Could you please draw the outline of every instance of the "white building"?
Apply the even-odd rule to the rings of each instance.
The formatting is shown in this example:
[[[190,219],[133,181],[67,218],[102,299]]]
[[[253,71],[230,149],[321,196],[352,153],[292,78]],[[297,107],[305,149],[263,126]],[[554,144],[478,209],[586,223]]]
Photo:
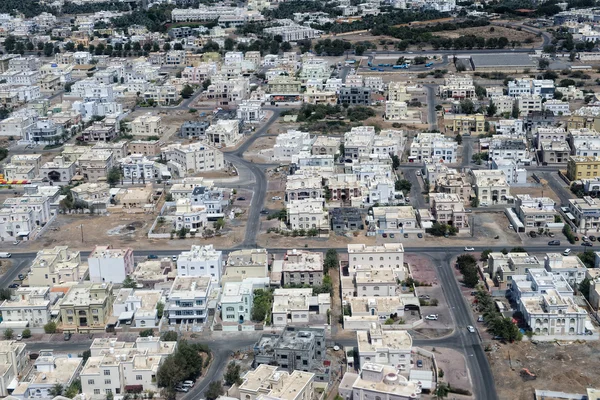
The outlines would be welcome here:
[[[206,130],[205,134],[208,142],[214,145],[218,148],[225,147],[234,146],[243,139],[243,135],[240,131],[240,122],[237,120],[217,120],[217,122],[210,125]]]
[[[250,278],[242,282],[228,282],[223,285],[223,291],[220,302],[221,304],[221,319],[225,322],[231,322],[241,324],[247,321],[251,321],[251,315],[253,304],[255,286]]]
[[[93,282],[99,282],[122,283],[127,276],[134,272],[134,257],[132,248],[120,249],[115,249],[109,244],[108,246],[96,246],[92,251],[88,257],[89,271],[89,279]]]
[[[178,276],[209,276],[216,282],[220,281],[223,267],[222,262],[222,251],[215,250],[213,245],[200,246],[196,245],[192,245],[191,250],[182,252],[177,259],[177,266]]]
[[[113,304],[113,316],[117,318],[118,322],[118,326],[129,326],[137,328],[153,328],[158,327],[160,318],[158,316],[157,306],[161,302],[162,296],[162,291],[158,290],[142,290],[130,288],[122,288],[116,294]]]
[[[262,102],[259,100],[243,100],[237,107],[237,118],[242,121],[246,123],[258,123],[264,119],[267,113],[262,109]]]
[[[556,100],[547,100],[543,105],[543,109],[551,112],[556,116],[567,116],[571,115],[569,103],[561,100]]]
[[[359,374],[347,370],[339,386],[339,395],[345,400],[364,400],[377,399],[410,400],[419,398],[422,391],[422,386],[421,382],[410,381],[404,376],[400,374],[401,370],[393,366],[384,365],[370,362],[366,362],[361,367]]]
[[[383,270],[392,269],[398,273],[400,279],[404,279],[403,277],[405,269],[404,266],[404,249],[402,243],[385,243],[381,245],[349,244],[347,249],[349,257],[348,260],[348,267],[350,271],[355,271],[359,269],[367,269],[374,270],[379,269]]]
[[[27,321],[30,327],[42,327],[51,320],[51,303],[49,293],[49,287],[22,287],[16,289],[14,297],[8,300],[4,300],[0,305],[0,313],[2,317],[2,321],[9,322],[20,322]]]
[[[291,230],[310,230],[308,229],[328,230],[329,228],[328,212],[323,207],[323,200],[319,199],[306,199],[304,200],[292,200],[286,204],[287,216],[287,221],[288,225]]]
[[[409,161],[430,163],[440,161],[446,163],[451,163],[457,160],[457,153],[458,144],[453,138],[447,137],[440,133],[425,133],[421,132],[415,137],[410,147],[410,152]]]
[[[534,333],[541,336],[551,335],[562,337],[566,336],[573,337],[586,334],[589,323],[589,317],[586,311],[573,300],[573,290],[561,274],[556,275],[544,269],[529,269],[526,275],[514,275],[512,289],[513,297],[526,322]]]
[[[329,293],[322,293],[317,295],[313,295],[312,288],[278,288],[273,292],[272,319],[273,325],[277,327],[284,327],[289,324],[296,324],[305,325],[311,323],[311,315],[317,315],[326,316],[327,312],[330,308],[331,299]]]
[[[285,133],[282,133],[277,136],[275,144],[273,148],[273,159],[280,161],[291,161],[293,156],[298,154],[302,151],[309,151],[314,141],[308,132],[304,132],[293,130],[289,130]]]
[[[374,323],[368,331],[357,331],[357,337],[360,367],[370,363],[376,363],[395,367],[402,372],[408,373],[412,367],[412,337],[406,330],[387,330],[384,332],[379,324]]]
[[[168,172],[182,178],[189,174],[193,174],[198,172],[213,171],[221,170],[225,168],[225,163],[223,153],[218,149],[211,145],[199,142],[185,145],[178,143],[172,144],[162,148],[162,158],[167,161]]]
[[[406,119],[408,111],[408,106],[406,102],[400,101],[392,101],[388,100],[385,104],[385,119],[390,120],[396,121]]]
[[[474,190],[480,204],[505,204],[511,202],[512,198],[510,195],[510,188],[503,170],[472,170]]]
[[[168,320],[170,324],[203,324],[206,320],[208,316],[208,304],[212,289],[212,279],[208,276],[177,276],[174,281],[165,305],[164,315]]]

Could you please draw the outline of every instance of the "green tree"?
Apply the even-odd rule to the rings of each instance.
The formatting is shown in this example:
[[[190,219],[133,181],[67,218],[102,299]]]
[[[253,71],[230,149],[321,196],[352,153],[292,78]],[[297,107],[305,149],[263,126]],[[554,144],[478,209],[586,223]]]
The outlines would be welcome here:
[[[22,331],[22,337],[25,339],[30,338],[32,334],[31,335],[31,330],[27,328]]]
[[[164,311],[164,307],[165,307],[164,303],[160,302],[159,302],[156,307],[157,309],[157,314],[158,318],[162,318]]]
[[[52,334],[56,333],[57,329],[57,326],[55,322],[51,321],[52,322],[48,322],[45,326],[44,324],[44,330],[46,334]]]
[[[256,322],[264,322],[271,308],[273,296],[271,291],[260,289],[254,291],[253,309],[252,307],[251,319]]]
[[[137,286],[137,282],[130,277],[132,276],[127,275],[125,279],[123,280],[122,284],[122,288],[131,288],[135,289]]]
[[[214,226],[215,230],[220,230],[225,226],[225,222],[224,218],[220,218],[218,219],[213,224],[213,228]]]
[[[586,266],[588,268],[594,268],[595,266],[595,253],[592,251],[587,251],[587,250],[582,253],[580,253],[577,255],[580,259]]]
[[[207,90],[208,88],[211,84],[211,80],[209,79],[205,79],[202,83],[203,90]]]
[[[473,114],[475,111],[475,106],[472,100],[470,99],[464,99],[460,101],[460,108],[462,113],[467,114]]]
[[[455,136],[455,140],[459,146],[460,145],[461,145],[463,140],[462,137],[463,136],[459,133],[457,133],[457,135]]]
[[[517,101],[514,101],[511,113],[511,117],[515,119],[518,119],[520,114],[520,112]]]
[[[190,85],[186,85],[182,90],[181,92],[181,96],[185,99],[189,98],[193,95],[194,91],[194,90]]]
[[[334,249],[328,249],[325,256],[324,263],[323,268],[324,266],[324,273],[327,274],[329,270],[333,268],[333,269],[337,268],[339,264],[339,260],[337,251]]]
[[[590,280],[587,278],[586,278],[582,281],[581,281],[578,287],[579,292],[589,301],[590,289],[591,283],[590,285]]]
[[[80,356],[82,358],[83,362],[84,365],[89,357],[91,357],[91,351],[92,350],[88,349],[84,351],[83,352]]]
[[[392,154],[391,156],[392,162],[392,167],[395,171],[396,170],[399,168],[400,164],[400,159],[396,154]]]
[[[205,394],[207,400],[214,400],[218,398],[220,396],[224,394],[224,391],[222,386],[221,381],[214,381],[209,384],[209,385],[207,390]]]
[[[491,99],[490,102],[487,108],[487,115],[488,117],[492,117],[496,114],[497,110],[497,108],[493,101]]]
[[[225,384],[229,386],[236,384],[238,385],[242,383],[242,381],[240,377],[240,365],[232,361],[228,364],[227,369],[224,375]]]
[[[493,252],[491,249],[486,249],[483,251],[482,252],[480,257],[480,261],[487,261],[488,259],[489,254]]]
[[[9,340],[13,339],[14,333],[15,332],[11,329],[9,328],[4,330],[3,336],[5,340]]]
[[[435,395],[438,399],[442,399],[448,397],[450,390],[447,384],[442,382],[438,384],[436,389],[435,391]]]
[[[150,337],[154,335],[154,333],[153,329],[147,329],[140,331],[139,336],[142,337]]]
[[[62,384],[58,383],[57,383],[49,389],[48,390],[48,394],[52,397],[60,396],[63,394],[64,388]]]
[[[543,58],[541,58],[538,62],[538,67],[540,70],[544,70],[547,69],[550,63],[547,59]]]
[[[115,166],[109,170],[109,171],[106,178],[107,182],[110,186],[111,187],[115,187],[121,180],[121,171],[119,167]]]
[[[410,192],[412,186],[411,182],[405,179],[400,179],[402,180],[397,180],[395,183],[395,190],[400,191],[406,192]]]
[[[163,333],[161,337],[161,340],[167,342],[175,342],[178,340],[178,336],[177,332],[173,331],[168,331],[164,333]]]
[[[2,288],[4,289],[0,289],[0,300],[9,300],[12,298],[12,294],[11,290],[7,288]]]

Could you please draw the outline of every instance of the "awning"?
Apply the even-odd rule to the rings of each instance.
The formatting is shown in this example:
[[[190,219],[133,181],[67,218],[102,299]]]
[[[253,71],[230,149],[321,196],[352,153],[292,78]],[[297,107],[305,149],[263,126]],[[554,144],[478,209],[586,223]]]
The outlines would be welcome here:
[[[30,232],[28,231],[21,231],[23,232],[19,232],[18,231],[17,236],[26,237],[24,236],[29,236]]]
[[[125,321],[130,320],[133,318],[134,314],[134,312],[123,312],[118,316],[119,321]]]
[[[7,388],[8,390],[12,390],[16,389],[19,384],[19,382],[16,377],[8,384]]]

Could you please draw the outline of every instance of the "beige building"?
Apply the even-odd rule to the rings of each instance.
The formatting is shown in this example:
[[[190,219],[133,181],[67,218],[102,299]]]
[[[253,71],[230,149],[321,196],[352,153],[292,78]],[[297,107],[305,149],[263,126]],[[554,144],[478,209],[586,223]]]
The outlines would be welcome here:
[[[261,364],[254,370],[248,371],[242,379],[243,381],[239,388],[239,400],[246,400],[269,399],[294,400],[316,400],[314,384],[315,374],[296,370],[291,373],[279,370],[277,366]]]
[[[28,322],[28,327],[42,327],[51,320],[51,315],[50,311],[51,303],[49,296],[49,287],[21,287],[16,290],[13,298],[3,301],[0,305],[0,313],[3,322],[7,322],[11,321],[18,322]]]
[[[38,252],[31,266],[28,276],[29,285],[33,287],[38,286],[50,286],[65,282],[79,282],[83,281],[88,269],[87,265],[82,265],[79,251],[70,251],[67,246],[56,246],[52,249],[45,249]]]
[[[268,87],[269,93],[276,94],[297,94],[301,92],[301,82],[297,80],[292,77],[286,76],[278,76],[269,80]]]
[[[327,136],[317,136],[316,140],[312,143],[312,155],[329,155],[334,156],[339,153],[341,139],[339,138]]]
[[[144,140],[134,140],[128,143],[128,149],[131,154],[142,154],[146,156],[155,156],[160,155],[161,149],[164,145],[164,142],[157,140],[148,141]]]
[[[0,343],[0,396],[4,397],[9,395],[9,385],[19,378],[28,365],[28,353],[25,343],[18,342],[14,340],[2,340]]]
[[[162,148],[162,153],[163,159],[167,161],[167,165],[169,172],[173,173],[180,177],[185,177],[189,174],[193,174],[199,172],[221,170],[225,168],[225,163],[223,154],[220,150],[209,144],[197,142],[185,145],[177,143]]]
[[[282,274],[282,285],[301,285],[320,286],[323,281],[323,254],[319,252],[311,252],[304,250],[293,249],[285,254],[284,260],[281,268]]]
[[[313,295],[313,288],[277,288],[273,293],[272,318],[273,325],[277,327],[284,327],[290,324],[295,324],[306,325],[311,323],[311,315],[320,315],[324,322],[331,305],[331,298],[329,293],[322,293],[317,295]]]
[[[247,278],[264,278],[268,276],[268,254],[267,249],[257,248],[255,249],[246,249],[234,251],[229,253],[226,263],[225,273],[221,280],[222,283],[231,282],[241,282]]]
[[[317,229],[320,231],[329,229],[328,212],[323,207],[323,201],[319,199],[306,199],[304,200],[295,200],[291,201],[286,204],[287,216],[287,222],[290,230],[302,230]]]
[[[412,367],[412,337],[406,330],[387,330],[384,332],[379,324],[375,324],[367,331],[357,331],[357,337],[360,367],[372,362],[384,365],[394,366],[399,370],[403,372],[409,372]]]
[[[399,290],[397,283],[397,275],[393,269],[370,269],[368,270],[358,269],[354,277],[356,290],[355,291],[355,297],[370,297],[385,296],[387,297],[397,295],[397,290]]]
[[[472,170],[473,183],[475,194],[479,201],[479,205],[502,204],[506,204],[512,201],[512,196],[510,196],[510,188],[503,170]]]
[[[390,82],[388,86],[388,92],[387,99],[390,101],[394,101],[407,102],[411,100],[411,94],[407,92],[407,87],[405,83],[401,82]]]
[[[78,161],[80,173],[87,182],[96,182],[105,180],[108,173],[114,165],[114,161],[112,152],[102,150],[104,151],[88,151],[79,157]]]
[[[400,101],[392,101],[388,100],[385,104],[385,119],[395,121],[405,119],[407,118],[408,106],[406,102]]]
[[[437,192],[448,194],[455,194],[459,196],[463,204],[469,204],[471,200],[472,190],[472,185],[465,173],[460,173],[454,169],[450,169],[448,173],[440,174],[434,182],[430,182],[430,192],[432,188]]]
[[[464,202],[458,194],[432,193],[430,196],[430,206],[433,217],[438,222],[442,224],[447,224],[455,227],[461,229],[469,227],[468,216],[464,207]]]
[[[162,122],[162,118],[159,116],[154,116],[149,113],[145,115],[139,116],[133,120],[130,124],[131,134],[135,136],[159,136],[163,133]]]
[[[62,327],[64,331],[88,332],[99,331],[104,332],[112,314],[113,294],[113,288],[112,284],[102,283],[82,283],[71,287],[59,305]]]
[[[404,270],[404,249],[402,243],[385,243],[381,245],[349,244],[347,249],[348,255],[348,266],[350,271],[356,271],[359,269],[368,269],[372,270],[379,269],[383,270],[392,269],[399,272]]]

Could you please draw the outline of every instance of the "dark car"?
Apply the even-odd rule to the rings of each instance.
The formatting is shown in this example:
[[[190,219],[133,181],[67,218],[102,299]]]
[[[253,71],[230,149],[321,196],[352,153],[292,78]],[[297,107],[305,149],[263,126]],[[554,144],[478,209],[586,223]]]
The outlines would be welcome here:
[[[237,200],[242,201],[246,200],[245,197],[238,197]]]
[[[387,236],[387,233],[383,233],[382,236],[383,238],[387,238],[388,234]]]
[[[269,214],[269,211],[265,209],[264,209],[260,211],[260,214],[267,215]]]
[[[18,283],[14,283],[12,284],[11,284],[7,287],[14,289],[19,288],[20,285]]]
[[[575,236],[574,239],[575,241],[579,241],[580,240],[578,236]]]
[[[590,241],[595,242],[597,239],[595,236],[591,235],[588,237]]]
[[[581,245],[584,246],[588,247],[592,247],[594,245],[590,242],[582,242]]]
[[[422,233],[418,233],[417,236],[419,238],[423,238],[423,234]]]
[[[64,335],[64,341],[69,341],[71,338],[72,334],[69,332],[65,332]]]
[[[422,368],[423,366],[423,361],[421,360],[417,360],[417,363],[416,364],[418,368]]]
[[[19,280],[24,280],[25,278],[26,277],[22,274],[19,274],[18,276]]]
[[[408,238],[409,237],[408,233],[404,233],[404,238]]]
[[[148,255],[147,258],[150,259],[158,259],[158,256],[156,255],[150,254],[152,255]]]
[[[560,241],[558,240],[552,240],[548,242],[548,245],[553,245],[558,246],[560,245]]]

